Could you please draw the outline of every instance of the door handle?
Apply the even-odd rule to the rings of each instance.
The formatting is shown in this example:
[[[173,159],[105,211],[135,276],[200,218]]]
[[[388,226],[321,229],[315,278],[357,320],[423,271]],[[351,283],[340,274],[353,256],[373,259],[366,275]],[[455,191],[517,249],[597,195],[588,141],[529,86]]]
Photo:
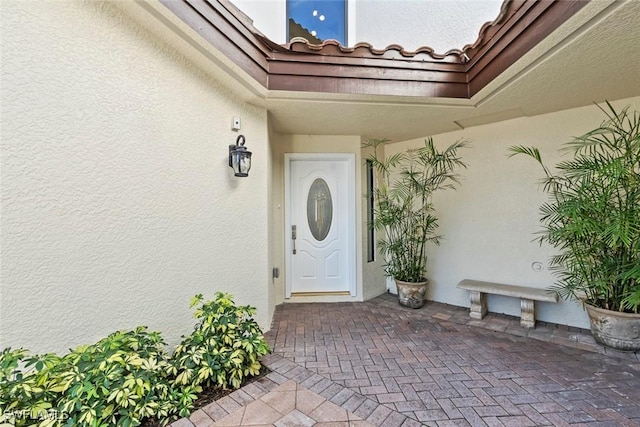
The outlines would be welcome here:
[[[291,233],[292,235],[293,249],[293,253],[295,256],[296,252],[295,243],[297,236],[297,227],[296,225],[292,225],[292,229]]]

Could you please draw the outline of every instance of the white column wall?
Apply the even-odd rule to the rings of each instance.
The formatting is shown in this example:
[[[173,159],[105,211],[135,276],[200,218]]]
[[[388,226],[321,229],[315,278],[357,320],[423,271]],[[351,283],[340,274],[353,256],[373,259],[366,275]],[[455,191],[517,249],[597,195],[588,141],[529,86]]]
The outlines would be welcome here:
[[[193,328],[190,298],[199,292],[211,299],[216,291],[231,292],[238,303],[257,306],[257,319],[266,330],[270,323],[268,245],[268,138],[266,110],[241,102],[179,53],[121,13],[114,3],[69,1],[26,2],[8,0],[0,5],[2,26],[1,121],[1,194],[0,347],[24,347],[36,352],[61,351],[95,341],[116,330],[143,325],[161,331],[170,345]],[[234,178],[227,164],[228,144],[235,142],[236,134],[230,130],[232,116],[240,116],[248,147],[253,153],[253,166],[248,178]]]
[[[562,158],[558,150],[563,143],[596,127],[606,118],[596,105],[532,117],[526,117],[433,136],[437,146],[442,148],[461,138],[470,140],[472,147],[460,152],[469,167],[461,172],[462,178],[457,190],[437,194],[434,201],[440,222],[439,232],[444,236],[440,246],[429,247],[428,276],[430,282],[427,299],[460,306],[469,306],[469,292],[455,288],[461,279],[472,279],[544,288],[553,285],[555,278],[548,269],[550,257],[557,252],[552,248],[534,241],[541,227],[539,221],[539,207],[547,198],[539,183],[544,175],[535,160],[520,156],[508,159],[508,147],[515,145],[535,146],[539,148],[545,161],[553,166]],[[564,301],[557,304],[536,303],[536,315],[539,320],[588,328],[588,319],[580,304]],[[489,296],[489,311],[520,316],[520,300],[512,298]],[[389,144],[384,154],[389,156],[400,151],[423,144],[424,139]],[[640,97],[613,102],[618,107],[630,105],[637,110],[640,106]],[[543,263],[543,271],[536,271],[531,265],[536,262]]]

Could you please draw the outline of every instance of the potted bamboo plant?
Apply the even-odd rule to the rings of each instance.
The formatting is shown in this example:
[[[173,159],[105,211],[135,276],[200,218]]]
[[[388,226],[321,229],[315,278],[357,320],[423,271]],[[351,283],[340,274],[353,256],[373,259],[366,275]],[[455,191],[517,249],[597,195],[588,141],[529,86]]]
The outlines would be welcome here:
[[[440,151],[436,149],[432,138],[427,138],[423,147],[395,154],[386,158],[381,153],[383,145],[389,141],[385,139],[370,139],[363,146],[373,150],[373,154],[368,158],[372,163],[377,173],[378,181],[373,193],[374,203],[374,219],[371,226],[382,233],[377,242],[379,251],[386,258],[385,274],[395,279],[400,304],[412,308],[422,308],[428,281],[426,277],[427,251],[428,244],[438,244],[440,236],[437,235],[438,222],[432,199],[433,192],[453,187],[459,181],[455,170],[466,165],[457,154],[459,150],[467,145],[467,141],[459,141]]]
[[[553,171],[543,162],[539,150],[531,147],[515,146],[510,148],[511,155],[523,154],[534,158],[541,166],[546,176],[543,181],[545,191],[551,199],[541,207],[541,242],[547,241],[561,251],[550,260],[559,280],[553,288],[564,298],[582,301],[589,315],[592,333],[597,342],[621,350],[640,351],[640,114],[626,108],[618,111],[607,102],[606,107],[598,107],[606,114],[606,120],[597,128],[565,144],[572,157],[556,164]]]

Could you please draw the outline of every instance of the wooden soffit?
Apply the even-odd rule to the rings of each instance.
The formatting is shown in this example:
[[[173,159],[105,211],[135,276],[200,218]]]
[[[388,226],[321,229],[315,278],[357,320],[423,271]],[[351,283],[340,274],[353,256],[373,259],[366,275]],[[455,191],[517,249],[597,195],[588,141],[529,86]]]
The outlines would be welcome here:
[[[367,43],[360,43],[352,47],[345,47],[332,40],[314,46],[303,39],[293,39],[290,44],[280,45],[272,42],[254,27],[252,21],[228,0],[159,0],[170,10],[214,47],[268,90],[346,94],[454,98],[469,99],[588,3],[588,0],[505,0],[498,18],[483,25],[476,43],[438,55],[429,46],[407,52],[402,46],[392,45],[380,50]]]

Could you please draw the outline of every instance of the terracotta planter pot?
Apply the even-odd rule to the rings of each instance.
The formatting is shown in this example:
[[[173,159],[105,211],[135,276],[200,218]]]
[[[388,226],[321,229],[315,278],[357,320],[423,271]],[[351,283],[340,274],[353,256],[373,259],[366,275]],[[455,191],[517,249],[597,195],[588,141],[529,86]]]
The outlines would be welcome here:
[[[640,314],[633,314],[607,310],[595,307],[585,303],[586,310],[589,316],[592,334],[597,342],[603,345],[616,349],[626,351],[636,351],[640,350]]]
[[[428,280],[421,282],[414,283],[412,282],[406,282],[395,279],[398,295],[398,299],[400,304],[407,307],[416,309],[422,307],[424,304],[424,298],[428,284]]]

